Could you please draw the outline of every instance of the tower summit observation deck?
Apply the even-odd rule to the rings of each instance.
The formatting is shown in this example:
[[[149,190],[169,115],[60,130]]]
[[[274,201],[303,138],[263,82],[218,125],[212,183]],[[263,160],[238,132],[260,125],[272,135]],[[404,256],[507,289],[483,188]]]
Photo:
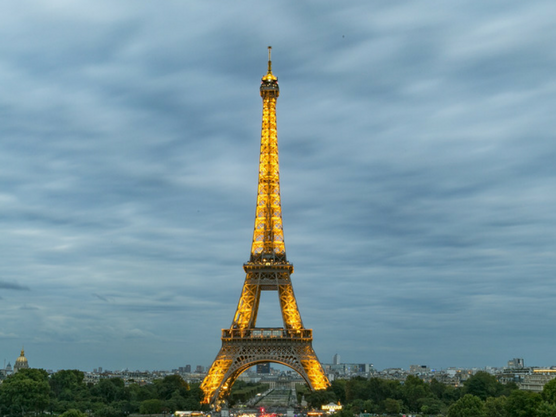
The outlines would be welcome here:
[[[272,73],[271,50],[269,46],[268,72],[261,79],[260,93],[263,105],[257,199],[254,230],[249,261],[243,265],[246,275],[240,299],[230,328],[222,330],[222,346],[201,386],[204,393],[203,402],[219,408],[229,395],[232,385],[240,374],[258,363],[274,362],[287,366],[299,373],[312,390],[324,389],[329,386],[329,382],[312,347],[312,330],[304,328],[295,297],[290,277],[293,272],[293,265],[287,262],[282,221],[276,114],[276,103],[280,92],[277,77]],[[276,291],[279,299],[283,323],[282,328],[261,328],[256,326],[261,291]]]

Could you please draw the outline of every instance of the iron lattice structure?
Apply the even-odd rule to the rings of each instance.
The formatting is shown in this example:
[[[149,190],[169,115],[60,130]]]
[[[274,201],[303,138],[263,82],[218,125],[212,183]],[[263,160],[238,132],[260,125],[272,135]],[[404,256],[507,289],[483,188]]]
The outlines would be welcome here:
[[[204,393],[204,403],[211,404],[218,409],[229,394],[232,386],[239,375],[257,363],[272,362],[283,364],[298,372],[304,379],[312,390],[326,389],[330,384],[312,347],[312,330],[304,328],[295,297],[290,277],[293,272],[293,265],[287,261],[285,248],[281,209],[276,111],[276,102],[279,95],[278,81],[272,72],[269,46],[268,72],[262,79],[260,90],[263,103],[261,142],[256,213],[250,260],[244,264],[246,276],[239,302],[231,327],[222,331],[222,346],[201,386]],[[256,323],[261,291],[277,291],[279,299],[283,322],[283,328],[257,328]]]

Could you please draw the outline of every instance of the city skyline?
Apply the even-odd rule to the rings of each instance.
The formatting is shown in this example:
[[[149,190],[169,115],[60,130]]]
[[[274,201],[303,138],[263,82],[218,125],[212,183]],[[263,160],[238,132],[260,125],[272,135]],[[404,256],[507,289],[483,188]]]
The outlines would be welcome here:
[[[338,352],[345,363],[369,362],[381,369],[412,364],[465,367],[503,366],[509,358],[522,357],[531,365],[554,366],[556,214],[555,122],[552,115],[556,85],[556,29],[552,23],[556,5],[548,1],[510,2],[495,6],[475,0],[457,5],[430,1],[374,2],[355,1],[348,6],[330,2],[262,4],[253,0],[231,5],[209,2],[192,6],[170,0],[158,3],[71,1],[10,2],[0,17],[0,82],[5,88],[0,100],[0,352],[12,364],[23,345],[31,366],[50,369],[170,369],[184,363],[210,365],[220,345],[220,329],[229,327],[245,275],[241,266],[248,260],[255,210],[261,116],[260,79],[266,73],[267,46],[273,46],[273,71],[280,83],[277,117],[284,233],[288,260],[296,267],[292,280],[304,325],[314,331],[314,349],[325,364]],[[278,300],[261,300],[259,326],[279,325]]]
[[[556,365],[536,364],[527,364],[524,358],[512,358],[507,361],[501,366],[465,367],[448,366],[446,367],[437,367],[432,364],[400,364],[397,366],[388,367],[380,369],[375,367],[373,363],[363,361],[345,362],[339,360],[339,355],[335,354],[331,361],[324,360],[320,362],[325,368],[328,373],[334,372],[336,365],[347,366],[359,365],[360,366],[364,365],[369,369],[364,372],[380,372],[392,370],[402,370],[406,372],[416,372],[413,368],[423,368],[428,372],[443,371],[453,369],[469,370],[518,369],[547,369],[556,368]],[[110,369],[100,365],[90,369],[78,368],[74,368],[84,372],[95,373],[142,372],[154,372],[171,373],[175,371],[182,373],[205,374],[210,367],[210,364],[198,364],[185,361],[183,364],[179,364],[166,369],[158,368],[147,368],[139,369],[115,367]],[[291,372],[296,373],[296,371],[283,364],[272,362],[263,364],[274,370]],[[12,370],[17,361],[11,361],[4,359],[3,369],[10,371]],[[259,364],[248,367],[248,371],[259,373]],[[64,369],[48,369],[48,371],[56,372]],[[31,368],[41,368],[37,366],[28,366]],[[23,355],[23,349],[20,354]],[[27,360],[27,354],[24,359]]]

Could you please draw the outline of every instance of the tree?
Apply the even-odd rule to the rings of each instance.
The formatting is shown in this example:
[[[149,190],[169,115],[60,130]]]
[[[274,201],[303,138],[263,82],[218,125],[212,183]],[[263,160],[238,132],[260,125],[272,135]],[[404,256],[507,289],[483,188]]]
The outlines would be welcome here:
[[[506,409],[507,397],[503,396],[498,397],[489,397],[485,402],[485,412],[488,417],[508,417]]]
[[[140,410],[139,410],[141,414],[159,414],[161,413],[163,404],[161,403],[163,402],[158,399],[149,399],[151,400],[146,400],[142,402],[140,406]]]
[[[342,404],[347,402],[346,401],[346,383],[347,381],[343,379],[339,379],[331,382],[331,386],[332,387],[328,388],[334,392],[336,397]]]
[[[336,402],[336,398],[334,392],[326,390],[317,390],[310,393],[306,396],[306,400],[309,406],[315,408],[319,408],[323,405],[332,402]]]
[[[447,416],[450,417],[485,417],[485,412],[483,402],[476,396],[470,394],[466,394],[465,396],[461,398],[456,402],[449,408]]]
[[[556,405],[548,403],[549,402],[544,402],[538,407],[537,412],[537,417],[556,417]]]
[[[556,405],[556,379],[552,379],[552,380],[545,384],[543,388],[542,395],[543,399],[550,404],[552,404]]]
[[[48,406],[50,402],[50,387],[48,383],[48,374],[43,369],[21,369],[16,373],[8,377],[0,386],[0,405],[2,414],[14,415],[17,414],[24,414],[28,412],[43,412]]]
[[[430,396],[432,397],[428,397],[420,399],[419,402],[422,405],[420,410],[422,414],[436,415],[441,413],[445,407],[445,405],[442,401],[435,397]]]
[[[431,392],[439,399],[442,399],[444,394],[446,391],[447,385],[444,384],[440,382],[435,378],[432,378],[430,385]]]
[[[399,381],[386,380],[378,378],[370,378],[367,382],[367,390],[369,399],[376,403],[380,403],[388,398],[399,399],[401,398],[401,385]]]
[[[55,411],[61,413],[72,409],[84,411],[89,407],[89,401],[91,396],[89,390],[84,382],[84,373],[77,370],[61,370],[51,375],[49,379],[51,390],[53,396],[50,407],[51,411]]]
[[[389,399],[384,400],[382,404],[384,411],[389,414],[399,414],[401,410],[402,407],[400,401],[391,398],[387,398]]]
[[[334,417],[354,417],[354,415],[352,411],[344,409],[343,409],[333,413]]]
[[[484,401],[486,398],[498,396],[504,387],[493,375],[483,371],[479,371],[468,379],[464,384],[465,390],[466,393],[478,397]]]
[[[65,391],[69,391],[72,395],[72,399],[74,397],[76,392],[86,390],[86,386],[83,381],[84,381],[84,372],[77,370],[61,370],[51,375],[49,381],[51,389],[53,393],[56,397],[60,397]]]
[[[131,396],[129,389],[125,387],[124,381],[120,378],[103,378],[105,379],[100,379],[98,383],[91,388],[91,394],[97,398],[97,399],[106,404],[109,404],[116,401],[130,400]]]
[[[128,386],[129,390],[130,396],[131,401],[137,402],[141,402],[145,400],[157,398],[157,394],[154,386],[151,384],[141,386],[135,383]]]
[[[359,399],[364,400],[369,399],[368,385],[367,380],[361,377],[355,377],[346,381],[345,386],[345,401],[349,403],[353,402],[355,399]]]
[[[351,404],[351,410],[352,414],[360,414],[364,409],[364,405],[365,401],[361,399],[355,399]]]
[[[461,389],[457,389],[451,385],[447,385],[442,395],[442,400],[446,405],[450,405],[454,403],[458,400],[464,395]]]
[[[188,396],[188,392],[190,388],[188,383],[179,375],[171,375],[165,377],[161,380],[156,380],[155,382],[156,390],[158,394],[158,398],[162,400],[169,400],[173,395],[176,390],[181,396],[185,398]]]
[[[67,411],[60,415],[60,417],[86,417],[88,416],[84,413],[78,410],[74,409],[71,409]]]
[[[419,411],[422,405],[420,400],[426,397],[431,394],[430,387],[423,381],[419,378],[413,375],[408,375],[403,386],[401,390],[402,392],[404,402],[407,407],[409,411]]]
[[[542,402],[542,398],[540,394],[528,391],[515,390],[511,394],[507,400],[506,407],[509,417],[537,417],[537,410]]]

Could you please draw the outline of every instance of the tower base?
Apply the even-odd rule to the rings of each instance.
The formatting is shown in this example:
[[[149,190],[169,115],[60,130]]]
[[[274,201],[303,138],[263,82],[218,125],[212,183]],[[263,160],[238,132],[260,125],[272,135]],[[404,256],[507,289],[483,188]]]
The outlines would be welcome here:
[[[250,330],[223,330],[222,346],[201,386],[205,396],[202,403],[211,404],[218,410],[229,394],[233,384],[240,374],[256,364],[270,362],[282,364],[297,372],[306,382],[312,390],[326,389],[330,384],[312,347],[312,330],[286,331],[282,329],[264,329],[258,328]]]

